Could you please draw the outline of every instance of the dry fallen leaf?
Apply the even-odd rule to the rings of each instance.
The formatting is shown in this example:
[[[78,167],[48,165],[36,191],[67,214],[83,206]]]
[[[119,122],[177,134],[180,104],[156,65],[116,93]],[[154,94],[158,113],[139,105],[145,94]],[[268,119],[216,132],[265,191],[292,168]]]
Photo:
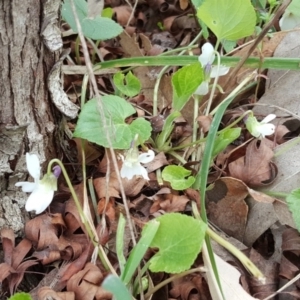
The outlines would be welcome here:
[[[38,299],[39,300],[44,300],[48,299],[57,300],[75,300],[75,293],[73,292],[56,292],[49,287],[47,286],[45,286],[40,288],[37,295]]]
[[[208,214],[210,221],[216,225],[225,232],[229,235],[239,240],[243,239],[244,232],[247,220],[248,211],[248,207],[244,200],[248,194],[248,190],[246,185],[241,181],[234,178],[227,177],[223,177],[216,181],[213,189],[208,191],[207,190],[208,206]]]
[[[239,271],[231,265],[226,262],[218,256],[215,253],[215,259],[221,283],[224,296],[225,299],[236,300],[258,300],[258,299],[251,296],[244,290],[240,284],[239,280],[241,275]],[[211,288],[212,282],[208,279],[208,284]],[[209,278],[209,276],[206,277]]]
[[[67,287],[67,291],[72,291],[76,294],[76,299],[85,300],[95,299],[100,300],[105,300],[112,299],[112,295],[108,292],[103,289],[100,285],[104,278],[103,274],[98,267],[91,263],[87,263],[84,268],[84,269],[75,274],[68,280]]]
[[[277,168],[275,164],[271,162],[273,155],[273,151],[267,146],[267,142],[263,138],[261,141],[254,139],[248,146],[246,150],[246,155],[228,164],[230,176],[237,178],[241,180],[250,187],[254,187],[263,186],[272,183],[275,179],[277,175]]]
[[[24,262],[25,257],[32,248],[32,243],[28,239],[24,239],[15,247],[15,238],[13,230],[5,228],[1,230],[1,238],[4,255],[4,262],[0,264],[0,281],[3,286],[8,286],[10,294],[13,295],[16,289],[21,282],[24,276],[25,271],[30,267],[38,263],[35,259],[25,260]]]

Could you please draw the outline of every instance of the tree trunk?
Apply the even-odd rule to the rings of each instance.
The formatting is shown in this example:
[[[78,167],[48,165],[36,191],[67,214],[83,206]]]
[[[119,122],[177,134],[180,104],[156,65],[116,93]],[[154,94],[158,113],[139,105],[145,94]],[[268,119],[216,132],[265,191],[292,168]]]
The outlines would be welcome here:
[[[21,234],[24,226],[24,207],[27,195],[14,186],[17,181],[26,181],[28,176],[25,161],[25,152],[37,153],[42,164],[52,158],[57,156],[54,139],[55,125],[53,115],[53,109],[47,87],[47,77],[59,54],[57,51],[52,52],[44,45],[42,33],[50,19],[46,20],[45,8],[51,3],[58,2],[55,0],[2,0],[0,7],[0,124],[0,229],[4,227],[12,228],[16,234]],[[55,16],[52,12],[52,20],[58,18],[58,9]]]

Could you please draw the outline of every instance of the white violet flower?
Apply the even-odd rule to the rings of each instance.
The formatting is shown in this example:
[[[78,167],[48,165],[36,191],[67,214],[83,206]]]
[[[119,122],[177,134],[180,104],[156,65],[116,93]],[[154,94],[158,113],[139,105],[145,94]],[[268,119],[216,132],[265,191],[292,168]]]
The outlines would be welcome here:
[[[244,120],[246,127],[251,134],[253,136],[257,138],[263,138],[268,135],[272,135],[275,131],[275,125],[273,124],[269,124],[269,122],[270,122],[276,118],[276,114],[269,114],[260,122],[258,122],[256,118],[252,115],[248,116],[245,117]]]
[[[155,154],[153,150],[149,150],[145,153],[139,154],[139,152],[136,146],[132,146],[127,152],[125,156],[121,155],[120,155],[123,162],[122,169],[121,167],[120,174],[122,178],[132,179],[134,176],[138,176],[141,175],[144,179],[149,180],[148,174],[146,168],[141,165],[141,163],[147,163],[151,162],[154,158]]]
[[[205,43],[202,47],[202,53],[198,58],[198,59],[202,66],[204,70],[204,73],[205,77],[203,81],[194,93],[194,94],[201,95],[205,95],[208,93],[209,89],[209,83],[211,78],[216,78],[214,77],[226,75],[229,71],[230,68],[222,65],[218,66],[213,66],[212,63],[214,62],[215,58],[215,51],[211,43]]]
[[[17,182],[14,186],[22,187],[22,191],[25,192],[31,193],[27,200],[25,207],[26,211],[35,211],[36,215],[42,213],[50,204],[53,198],[54,193],[57,189],[57,179],[61,173],[61,169],[58,165],[53,168],[53,173],[49,174],[45,174],[42,180],[40,180],[40,163],[38,158],[36,154],[26,153],[26,163],[29,174],[34,178],[34,182]]]

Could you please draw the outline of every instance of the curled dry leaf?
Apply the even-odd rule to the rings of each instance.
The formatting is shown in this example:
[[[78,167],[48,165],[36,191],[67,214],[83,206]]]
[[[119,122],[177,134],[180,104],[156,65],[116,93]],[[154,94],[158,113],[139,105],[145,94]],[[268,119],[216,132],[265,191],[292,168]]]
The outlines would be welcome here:
[[[63,289],[66,285],[69,280],[73,275],[78,273],[79,271],[83,269],[86,264],[86,263],[90,258],[93,251],[93,247],[91,247],[91,243],[87,243],[85,249],[77,259],[71,262],[64,265],[60,268],[59,275],[60,280],[58,288]]]
[[[123,6],[114,7],[113,9],[114,13],[114,17],[121,26],[126,26],[128,21],[130,17],[132,12],[132,8],[131,8],[127,5],[121,5]],[[132,26],[135,22],[134,18],[132,18],[130,22],[130,23]]]
[[[171,212],[182,212],[185,210],[186,204],[190,201],[188,197],[185,195],[178,195],[170,193],[165,193],[167,194],[156,194],[154,198],[155,199],[153,204],[150,209],[150,214],[153,214],[158,211]]]
[[[105,300],[112,299],[112,294],[106,291],[100,286],[102,282],[104,277],[101,271],[98,267],[91,263],[87,263],[84,269],[71,277],[67,284],[67,291],[75,291],[76,299],[87,300],[94,299],[101,300]]]
[[[61,257],[59,250],[53,249],[55,247],[51,247],[40,251],[36,251],[31,255],[36,258],[40,261],[40,263],[44,265],[49,264],[60,259]]]
[[[60,229],[60,225],[58,226],[52,223],[53,218],[50,215],[42,214],[29,221],[25,225],[25,234],[28,239],[36,246],[36,250],[42,250],[52,245],[56,245],[58,241],[58,237]]]
[[[78,212],[74,199],[71,197],[66,203],[65,207],[64,218],[67,227],[69,232],[73,233],[79,229],[80,228],[85,228],[81,220],[81,218]],[[83,185],[81,184],[74,187],[76,193],[78,198],[81,205],[83,205],[83,198],[82,200],[83,194]]]
[[[210,300],[211,298],[209,291],[208,286],[204,278],[204,277],[199,274],[193,274],[178,279],[173,281],[172,282],[172,288],[170,291],[170,295],[175,298],[184,300],[201,299]]]
[[[259,297],[259,299],[263,299],[271,295],[277,290],[278,286],[278,263],[271,259],[266,259],[255,250],[251,248],[249,258],[260,270],[264,274],[265,278],[265,282],[264,283],[258,280],[254,277],[250,277],[248,282],[251,293],[254,297]]]
[[[99,198],[105,198],[107,193],[109,197],[121,198],[120,197],[120,188],[119,181],[118,181],[116,173],[113,171],[110,175],[109,181],[109,185],[107,186],[106,178],[105,177],[97,178],[94,180],[94,186],[96,191]],[[136,196],[147,182],[147,180],[146,180],[140,176],[134,176],[131,180],[125,179],[127,178],[122,178],[122,181],[126,196],[131,197]],[[109,190],[106,192],[107,188]]]
[[[275,164],[271,162],[273,156],[273,152],[267,145],[267,143],[264,138],[260,141],[255,139],[247,147],[245,156],[239,158],[228,165],[229,169],[230,176],[234,177],[241,180],[250,187],[257,187],[266,185],[272,183],[275,179],[277,175],[277,168]]]
[[[8,286],[9,291],[12,296],[18,286],[21,282],[24,276],[25,271],[30,267],[37,264],[37,261],[32,259],[24,261],[25,257],[32,248],[32,244],[29,240],[23,239],[15,248],[15,240],[14,233],[12,229],[1,229],[1,238],[4,255],[4,262],[0,264],[0,281],[2,284],[2,291],[5,292],[5,288]]]
[[[98,203],[98,214],[100,215],[104,213],[105,211],[105,214],[110,222],[110,223],[114,223],[116,219],[116,214],[115,203],[114,198],[110,198],[108,202],[106,204],[106,198],[101,198],[99,202]]]
[[[43,286],[45,287],[40,288],[37,295],[38,296],[38,300],[52,299],[53,300],[75,300],[75,293],[73,292],[57,292],[53,290],[49,287],[47,286]]]
[[[281,261],[279,274],[280,276],[289,280],[293,279],[299,272],[300,265],[299,264],[299,258],[300,238],[299,234],[297,230],[292,228],[287,228],[282,235],[282,249],[281,249],[283,254],[281,258]],[[293,285],[293,290],[297,290],[295,286],[299,287],[299,283],[298,285],[297,282]]]
[[[278,125],[276,128],[275,139],[276,139],[276,143],[279,144],[285,143],[287,140],[287,138],[285,137],[289,136],[290,130],[288,130],[286,126],[282,125]]]
[[[213,189],[208,191],[207,192],[207,198],[209,199],[208,206],[208,213],[209,219],[221,229],[228,234],[233,237],[242,241],[244,233],[247,220],[248,211],[248,207],[244,200],[248,194],[247,186],[241,181],[234,178],[225,177],[216,181]]]

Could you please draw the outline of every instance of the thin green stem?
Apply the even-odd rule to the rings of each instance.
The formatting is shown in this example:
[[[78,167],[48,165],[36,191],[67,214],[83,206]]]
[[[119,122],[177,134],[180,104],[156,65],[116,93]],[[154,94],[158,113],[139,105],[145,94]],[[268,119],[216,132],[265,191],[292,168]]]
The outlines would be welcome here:
[[[220,56],[218,52],[215,52],[217,56],[217,75],[214,80],[211,92],[210,91],[210,95],[209,100],[208,100],[206,109],[205,114],[207,117],[210,113],[210,110],[215,92],[217,85],[217,84],[219,77],[219,72],[221,63],[220,62]]]
[[[238,249],[230,243],[224,239],[208,227],[206,231],[207,234],[219,244],[229,251],[231,253],[237,258],[239,259],[239,260],[249,272],[259,280],[263,283],[265,281],[265,277],[261,271],[251,262],[252,261]]]
[[[52,169],[52,165],[57,163],[60,167],[62,171],[64,177],[69,188],[79,214],[82,222],[84,225],[90,239],[94,246],[95,247],[99,249],[98,253],[101,260],[103,264],[106,269],[111,271],[113,274],[117,275],[114,269],[107,258],[105,260],[106,255],[102,247],[98,242],[97,244],[98,237],[95,237],[88,221],[84,214],[84,213],[79,200],[75,191],[71,183],[68,175],[64,166],[60,160],[55,158],[50,161],[47,168],[47,173],[50,174]]]
[[[102,62],[104,63],[99,63],[94,66],[94,71],[101,69],[127,67],[150,66],[161,66],[165,67],[166,65],[171,66],[182,66],[189,65],[198,61],[198,57],[196,56],[184,55],[180,56],[176,55],[177,56],[164,56],[142,57],[127,58],[108,61]],[[300,70],[300,58],[283,58],[265,57],[262,62],[261,58],[253,57],[249,57],[245,62],[243,66],[247,68],[257,69],[258,68],[270,69],[293,70]],[[231,57],[221,56],[221,64],[230,67],[235,67],[240,61],[242,57]],[[214,65],[217,65],[217,60],[215,60]]]
[[[168,153],[174,157],[182,164],[186,164],[186,160],[179,155],[175,152],[173,151],[169,151]]]
[[[92,202],[96,217],[97,223],[98,224],[100,224],[100,217],[98,213],[97,212],[97,203],[95,191],[93,184],[93,179],[92,178],[88,179],[88,181],[89,191],[91,196]]]
[[[272,197],[279,198],[284,198],[284,199],[290,194],[282,192],[268,191],[264,190],[263,193]]]

